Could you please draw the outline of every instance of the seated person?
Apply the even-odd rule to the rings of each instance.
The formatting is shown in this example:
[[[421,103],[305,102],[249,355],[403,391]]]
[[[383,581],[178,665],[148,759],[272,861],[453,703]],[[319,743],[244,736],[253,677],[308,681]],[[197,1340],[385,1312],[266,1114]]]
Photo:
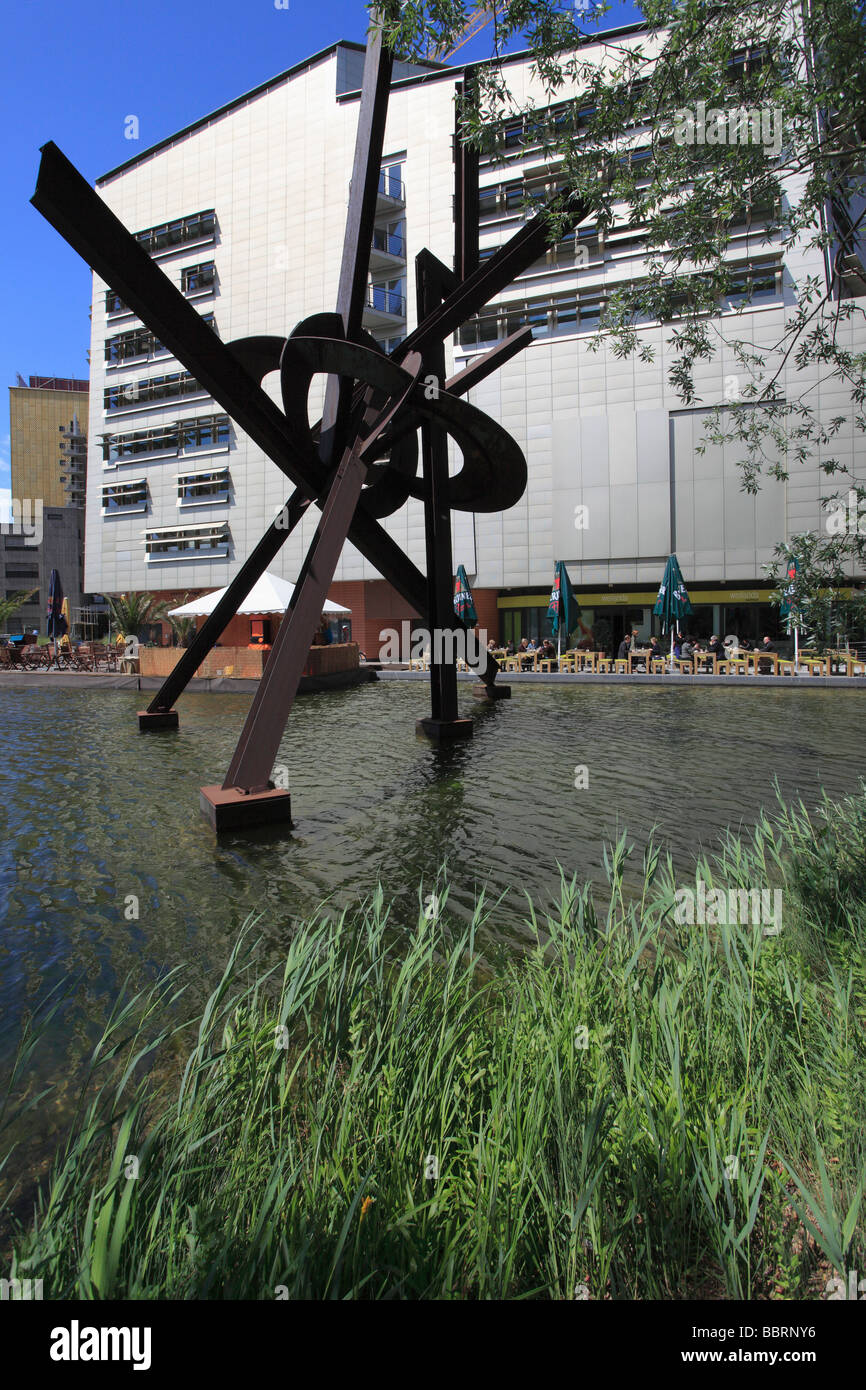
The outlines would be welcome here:
[[[764,635],[759,651],[773,653],[778,651],[777,646],[771,640],[768,635]]]
[[[627,659],[631,649],[631,640],[629,636],[625,636],[620,643],[617,652],[617,659]]]
[[[720,660],[726,660],[728,653],[723,642],[717,635],[713,635],[710,640],[709,647],[709,652],[715,656]]]
[[[647,655],[649,660],[658,659],[662,659],[664,654],[656,636],[651,637]]]

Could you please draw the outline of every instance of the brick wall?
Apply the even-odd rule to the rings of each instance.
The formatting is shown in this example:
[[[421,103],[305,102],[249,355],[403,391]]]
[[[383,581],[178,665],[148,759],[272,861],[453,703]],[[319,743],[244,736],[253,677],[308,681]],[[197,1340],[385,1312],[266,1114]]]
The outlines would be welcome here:
[[[231,678],[260,678],[268,652],[261,648],[221,646],[212,650],[195,672],[198,677],[215,678],[221,671],[225,674],[231,668]],[[311,648],[304,671],[304,675],[328,675],[357,668],[360,662],[357,643],[349,643]],[[182,650],[177,648],[140,647],[140,674],[162,678],[168,675],[182,655]]]
[[[334,583],[329,591],[329,598],[351,609],[352,635],[369,660],[378,656],[381,644],[379,634],[384,628],[395,628],[399,633],[401,622],[408,619],[413,625],[421,623],[419,616],[387,581],[346,581]],[[487,638],[499,642],[500,615],[497,607],[498,589],[481,588],[473,591],[478,620],[478,628],[486,630]]]
[[[402,620],[419,623],[419,616],[388,582],[382,581],[345,581],[334,583],[329,590],[329,598],[351,609],[352,638],[370,660],[377,659],[381,644],[379,634],[385,628],[395,628],[399,631]]]
[[[500,612],[497,606],[499,589],[479,588],[473,590],[473,596],[478,619],[476,631],[487,633],[482,642],[484,646],[492,638],[498,645],[500,634]]]

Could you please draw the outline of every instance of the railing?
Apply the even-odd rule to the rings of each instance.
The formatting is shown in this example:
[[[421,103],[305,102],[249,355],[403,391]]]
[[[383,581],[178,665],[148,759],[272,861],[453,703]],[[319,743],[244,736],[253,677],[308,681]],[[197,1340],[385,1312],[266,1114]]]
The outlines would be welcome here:
[[[382,170],[379,175],[378,194],[400,202],[405,201],[405,191],[403,181],[394,173],[388,170]]]
[[[373,286],[368,291],[365,307],[381,312],[404,318],[406,313],[406,304],[405,297],[397,291],[393,291]]]
[[[380,229],[374,229],[372,245],[373,249],[405,260],[405,241],[401,236],[384,231]]]

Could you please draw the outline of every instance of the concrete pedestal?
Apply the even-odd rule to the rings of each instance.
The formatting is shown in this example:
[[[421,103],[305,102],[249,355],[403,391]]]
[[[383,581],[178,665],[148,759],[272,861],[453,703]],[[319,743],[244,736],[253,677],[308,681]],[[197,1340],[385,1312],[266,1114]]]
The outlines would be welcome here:
[[[178,712],[174,709],[166,711],[157,711],[153,712],[146,710],[138,711],[138,724],[140,732],[164,729],[177,729],[179,725]]]
[[[462,718],[451,720],[442,720],[429,717],[416,721],[416,733],[424,735],[433,742],[442,744],[459,741],[472,737],[474,731],[473,720]]]
[[[488,686],[478,682],[473,687],[472,693],[474,698],[494,702],[498,700],[511,699],[512,689],[510,686],[496,684]]]
[[[203,814],[217,832],[229,829],[243,829],[260,825],[284,822],[291,826],[291,797],[288,791],[281,789],[271,789],[263,792],[246,794],[236,789],[225,789],[220,786],[203,786],[200,791],[200,806]]]

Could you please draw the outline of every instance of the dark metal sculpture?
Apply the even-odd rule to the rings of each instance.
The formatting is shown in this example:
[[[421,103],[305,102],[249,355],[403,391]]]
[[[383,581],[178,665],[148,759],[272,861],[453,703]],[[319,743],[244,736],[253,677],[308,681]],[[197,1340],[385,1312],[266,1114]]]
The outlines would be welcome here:
[[[478,157],[455,136],[455,268],[452,272],[427,250],[416,258],[418,326],[388,358],[361,327],[393,59],[373,29],[366,56],[336,312],[314,315],[297,326],[289,338],[254,337],[224,344],[52,142],[43,147],[34,204],[296,487],[148,707],[139,716],[139,728],[177,726],[175,701],[311,503],[319,504],[322,515],[222,787],[202,788],[202,808],[217,828],[290,817],[290,795],[270,782],[274,760],[343,544],[348,538],[435,632],[462,629],[452,604],[451,508],[493,512],[512,506],[526,490],[526,462],[516,442],[495,422],[460,397],[531,341],[530,329],[519,330],[446,382],[444,339],[540,256],[548,243],[548,224],[536,216],[480,267],[478,253]],[[431,664],[432,718],[419,721],[419,728],[436,740],[464,737],[473,726],[458,717],[455,662],[434,659]],[[426,579],[379,523],[412,496],[424,502],[427,544]],[[504,695],[494,658],[481,651],[474,670],[488,699]],[[307,417],[307,390],[316,372],[328,375],[322,419],[313,427]],[[283,411],[262,390],[262,379],[280,369]],[[447,435],[453,437],[464,457],[461,472],[448,477]],[[417,430],[422,438],[422,472],[418,477]],[[573,207],[568,221],[579,222],[585,209]]]

